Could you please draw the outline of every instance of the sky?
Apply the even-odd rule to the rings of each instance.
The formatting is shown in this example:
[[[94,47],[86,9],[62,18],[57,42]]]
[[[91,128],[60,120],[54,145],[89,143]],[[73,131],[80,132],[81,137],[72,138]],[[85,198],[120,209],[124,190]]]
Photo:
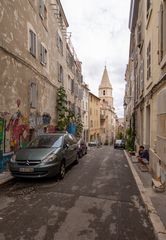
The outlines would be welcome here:
[[[129,16],[130,0],[65,0],[61,0],[62,5],[69,24],[68,32],[71,32],[71,40],[78,58],[82,63],[82,68],[84,81],[89,85],[89,88],[92,93],[98,96],[98,88],[101,81],[105,65],[107,67],[109,78],[113,88],[113,94],[115,111],[119,117],[123,117],[123,101],[125,85],[125,74],[126,66],[128,62],[130,33],[128,27]]]

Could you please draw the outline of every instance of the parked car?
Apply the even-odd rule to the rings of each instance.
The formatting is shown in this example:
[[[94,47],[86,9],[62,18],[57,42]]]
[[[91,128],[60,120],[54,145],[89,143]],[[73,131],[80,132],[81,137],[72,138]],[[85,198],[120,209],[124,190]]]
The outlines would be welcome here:
[[[84,139],[80,138],[82,139],[79,139],[78,144],[78,155],[80,158],[84,155],[87,154],[87,145]]]
[[[88,143],[89,148],[90,147],[95,147],[93,146],[98,147],[102,146],[102,143],[100,141],[96,140],[97,141],[92,141]]]
[[[124,149],[125,148],[125,144],[124,140],[120,139],[117,139],[116,141],[115,139],[114,148],[123,148]]]
[[[70,134],[66,133],[57,133],[53,134],[44,134],[40,135],[33,140],[26,148],[20,150],[13,155],[9,163],[9,168],[13,176],[18,177],[34,178],[38,178],[57,175],[62,179],[64,177],[66,168],[68,166],[74,162],[78,162],[78,148],[76,139]]]

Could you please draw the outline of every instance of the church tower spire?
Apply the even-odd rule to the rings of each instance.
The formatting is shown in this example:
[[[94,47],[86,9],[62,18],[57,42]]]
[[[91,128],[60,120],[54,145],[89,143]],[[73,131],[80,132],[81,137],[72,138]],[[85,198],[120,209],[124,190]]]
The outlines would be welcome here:
[[[113,102],[112,91],[112,87],[111,83],[109,79],[107,68],[106,66],[105,66],[101,82],[99,86],[99,97],[101,100],[101,101],[106,103],[108,107],[109,106],[112,110],[113,106]]]

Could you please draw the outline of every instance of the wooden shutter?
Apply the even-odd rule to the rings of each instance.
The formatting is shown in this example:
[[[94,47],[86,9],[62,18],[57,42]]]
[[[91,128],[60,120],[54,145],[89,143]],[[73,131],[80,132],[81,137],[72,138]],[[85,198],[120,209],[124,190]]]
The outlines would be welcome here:
[[[29,30],[30,41],[29,46],[30,44],[29,50],[31,54],[35,57],[36,57],[36,34],[31,30]]]
[[[44,14],[45,8],[44,10],[45,7],[44,0],[39,0],[39,13],[42,19],[44,19]]]

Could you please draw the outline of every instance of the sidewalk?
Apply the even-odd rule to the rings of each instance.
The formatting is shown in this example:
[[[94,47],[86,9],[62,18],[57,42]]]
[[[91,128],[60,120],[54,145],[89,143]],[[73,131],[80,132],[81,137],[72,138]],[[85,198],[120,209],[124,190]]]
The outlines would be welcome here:
[[[7,170],[1,173],[0,174],[0,185],[6,182],[11,180],[12,178],[13,180],[13,177],[10,172],[11,171]]]
[[[129,164],[134,177],[139,189],[146,208],[148,212],[151,221],[154,228],[155,233],[158,240],[166,240],[166,191],[158,193],[153,190],[152,185],[152,177],[150,173],[148,172],[142,172],[139,167],[139,163],[134,163],[131,161],[131,157],[128,155],[127,151],[124,151]]]

